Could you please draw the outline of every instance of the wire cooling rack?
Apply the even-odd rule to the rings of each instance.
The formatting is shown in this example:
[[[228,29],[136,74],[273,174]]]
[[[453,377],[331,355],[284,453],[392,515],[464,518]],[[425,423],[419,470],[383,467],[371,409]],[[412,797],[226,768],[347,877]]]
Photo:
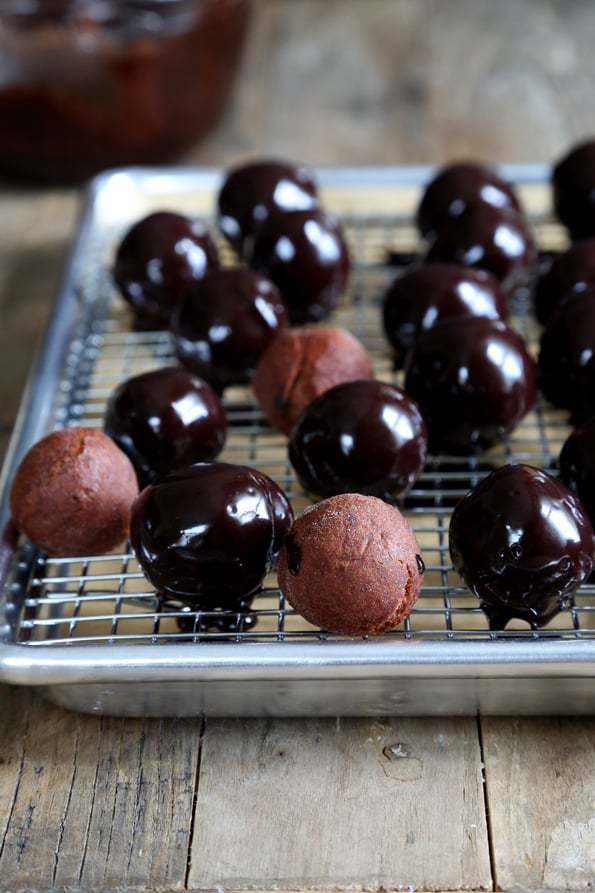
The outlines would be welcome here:
[[[465,459],[433,455],[403,505],[420,545],[426,567],[424,589],[409,617],[397,629],[372,639],[352,640],[312,627],[288,606],[271,573],[247,610],[237,613],[196,611],[158,597],[141,573],[128,543],[120,553],[50,560],[22,536],[6,551],[0,677],[42,685],[51,698],[72,707],[119,713],[210,712],[227,713],[416,712],[400,688],[412,675],[432,684],[433,698],[424,689],[425,711],[527,710],[526,698],[545,709],[542,689],[535,691],[534,678],[548,679],[549,706],[581,712],[588,708],[576,679],[595,675],[595,585],[585,584],[556,618],[538,632],[515,620],[504,630],[490,630],[481,608],[453,571],[448,554],[448,526],[453,504],[488,472],[504,462],[519,461],[553,470],[569,430],[565,413],[550,406],[539,396],[535,406],[506,442],[481,457]],[[106,401],[116,386],[131,375],[174,363],[168,332],[133,332],[129,310],[114,288],[110,272],[115,247],[128,225],[151,209],[164,208],[202,214],[216,234],[212,216],[219,173],[132,171],[111,173],[95,181],[85,207],[64,284],[3,475],[4,499],[20,455],[45,430],[72,425],[102,426]],[[326,205],[340,212],[355,265],[349,288],[332,321],[355,332],[371,354],[378,378],[400,384],[382,328],[381,299],[387,284],[420,249],[411,214],[428,171],[392,169],[385,171],[322,171],[319,175],[327,191]],[[220,459],[260,468],[283,486],[298,514],[310,501],[297,482],[287,456],[286,438],[268,427],[248,387],[235,387],[225,393],[230,435]],[[565,235],[550,217],[542,171],[523,169],[516,178],[541,251],[559,251]],[[540,329],[531,315],[530,289],[513,296],[511,321],[535,353]],[[267,686],[282,678],[295,702],[272,705]],[[239,670],[251,687],[251,697],[236,698]],[[439,678],[455,675],[459,680],[445,697]],[[564,701],[551,697],[552,685],[564,678]],[[98,696],[94,681],[108,678],[112,687]],[[517,677],[533,680],[522,699]],[[224,263],[233,261],[225,244],[219,244]],[[472,690],[460,684],[461,675],[475,680]],[[414,649],[397,649],[398,642],[421,646]],[[316,673],[318,693],[307,682]],[[477,680],[482,680],[483,699],[476,690]],[[168,687],[175,677],[177,698]],[[181,683],[194,685],[192,697]]]

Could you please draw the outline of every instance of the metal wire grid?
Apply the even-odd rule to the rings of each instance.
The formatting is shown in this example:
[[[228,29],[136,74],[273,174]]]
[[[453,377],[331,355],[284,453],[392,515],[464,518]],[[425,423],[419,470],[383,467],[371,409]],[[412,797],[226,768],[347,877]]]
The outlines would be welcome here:
[[[337,638],[309,625],[286,604],[271,573],[247,613],[199,612],[158,598],[141,573],[128,544],[121,553],[73,559],[48,559],[23,539],[15,555],[8,587],[21,614],[15,626],[15,641],[28,646],[229,641],[233,642],[278,641]],[[419,541],[426,566],[424,589],[416,606],[400,627],[383,635],[388,638],[472,639],[568,637],[595,638],[595,585],[586,584],[548,627],[537,632],[514,620],[505,630],[489,631],[485,617],[475,598],[465,589],[451,567],[448,551],[448,524],[453,505],[481,477],[505,461],[520,461],[552,469],[568,432],[565,413],[554,409],[539,398],[535,407],[507,441],[484,456],[467,459],[431,455],[424,472],[405,501],[404,508]],[[106,400],[118,383],[135,374],[175,362],[167,332],[139,333],[131,330],[129,312],[113,288],[110,271],[112,252],[120,233],[101,232],[80,284],[80,308],[53,411],[56,427],[81,424],[101,427]],[[359,216],[343,219],[355,262],[349,292],[332,321],[353,331],[370,351],[378,378],[399,383],[381,327],[380,302],[384,287],[398,271],[389,259],[389,248],[404,264],[419,248],[409,219]],[[287,457],[285,438],[268,427],[248,387],[236,387],[224,395],[231,428],[221,460],[256,466],[274,478],[287,492],[298,514],[311,500],[301,491]],[[529,296],[523,292],[514,298],[512,324],[522,333],[531,349],[536,350],[538,329],[528,310]],[[539,245],[546,250],[557,250],[564,238],[551,220],[532,220]],[[224,259],[230,258],[226,247],[220,245]]]

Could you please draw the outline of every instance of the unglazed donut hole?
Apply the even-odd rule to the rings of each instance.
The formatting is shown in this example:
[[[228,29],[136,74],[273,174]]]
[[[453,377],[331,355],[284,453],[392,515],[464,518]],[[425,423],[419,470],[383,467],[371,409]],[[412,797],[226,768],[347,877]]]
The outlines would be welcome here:
[[[107,553],[123,543],[128,536],[132,504],[138,492],[137,478],[130,460],[105,433],[92,428],[74,427],[55,431],[38,441],[27,453],[18,468],[10,490],[10,506],[14,522],[38,547],[52,556],[81,556]]]
[[[371,358],[359,340],[346,329],[329,326],[285,328],[273,339],[261,356],[252,382],[255,395],[267,420],[282,433],[289,434],[300,413],[315,397],[337,384],[358,379],[372,378],[374,374]]]
[[[358,494],[341,494],[322,501],[306,509],[295,521],[281,551],[278,572],[280,589],[294,609],[308,621],[326,631],[352,636],[376,634],[392,629],[408,616],[420,593],[424,572],[424,566],[419,547],[410,525],[397,508],[375,497]]]

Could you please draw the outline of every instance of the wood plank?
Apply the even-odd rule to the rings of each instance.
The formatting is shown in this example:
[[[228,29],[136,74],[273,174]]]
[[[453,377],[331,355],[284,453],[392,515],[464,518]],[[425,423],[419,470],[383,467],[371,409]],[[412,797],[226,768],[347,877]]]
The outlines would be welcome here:
[[[438,163],[462,156],[498,160],[551,160],[575,141],[591,134],[594,122],[583,112],[589,105],[595,69],[595,61],[590,50],[595,34],[595,25],[589,4],[520,4],[514,0],[460,0],[457,5],[413,0],[358,0],[299,0],[258,0],[257,15],[232,104],[219,129],[187,157],[200,163],[222,164],[262,150],[311,163]]]
[[[0,791],[7,808],[0,865],[3,890],[30,888],[80,888],[89,891],[139,887],[183,889],[185,883],[201,725],[199,721],[123,720],[79,715],[53,706],[26,689],[19,691],[0,685],[0,713],[15,719],[0,726]]]
[[[487,798],[490,821],[496,889],[592,891],[595,882],[595,717],[571,718],[512,719],[492,717],[482,719]]]
[[[416,889],[491,887],[491,882],[479,747],[475,720],[445,718],[433,720],[391,719],[219,721],[206,723],[188,887],[233,889],[270,888],[285,890],[309,888],[368,889],[409,887]]]
[[[59,284],[66,252],[72,235],[77,212],[80,205],[80,194],[74,190],[61,193],[51,191],[32,193],[26,189],[2,194],[0,220],[0,316],[2,323],[0,330],[0,430],[10,428],[16,414],[33,359],[35,349],[39,341]]]
[[[190,156],[196,163],[225,164],[252,153],[282,154],[313,163],[438,163],[459,155],[509,160],[548,160],[590,131],[595,23],[590,3],[520,4],[515,0],[462,0],[455,5],[413,0],[257,0],[259,13],[236,96],[219,129]],[[201,886],[210,878],[230,877],[274,889],[301,889],[316,882],[338,886],[413,885],[446,889],[491,887],[477,741],[472,720],[340,722],[252,722],[211,724],[202,765],[190,881]],[[27,690],[0,687],[0,803],[0,887],[10,889],[59,887],[169,889],[184,888],[185,850],[192,825],[192,777],[198,754],[199,724],[104,720],[73,715],[44,703]],[[593,882],[594,729],[592,720],[482,720],[496,882],[504,889],[587,889],[586,878]],[[4,436],[12,422],[33,349],[59,278],[60,262],[73,223],[77,194],[3,190],[0,220],[0,428]],[[382,751],[396,745],[390,760]]]
[[[3,727],[0,733],[0,750],[8,764],[18,762],[18,772],[13,774],[14,792],[12,799],[10,820],[0,856],[0,876],[7,888],[31,885],[50,886],[60,839],[60,818],[67,808],[74,768],[72,751],[64,748],[64,727],[66,715],[41,702],[28,690],[22,690],[19,708],[24,735],[20,741],[15,741],[11,732]],[[15,711],[15,693],[8,689],[8,705]]]
[[[27,706],[30,700],[29,692],[15,687],[0,686],[0,700],[3,720],[0,726],[0,803],[2,807],[0,811],[0,865],[3,859],[7,834],[12,822],[14,806],[18,793],[25,757],[25,740],[27,732]]]
[[[276,86],[270,72],[271,61],[284,46],[283,33],[283,24],[287,11],[287,4],[272,0],[258,0],[249,38],[246,45],[235,87],[228,106],[217,128],[202,142],[191,150],[183,160],[191,164],[214,166],[225,166],[245,158],[259,155],[272,151],[267,139],[267,118],[276,106]]]

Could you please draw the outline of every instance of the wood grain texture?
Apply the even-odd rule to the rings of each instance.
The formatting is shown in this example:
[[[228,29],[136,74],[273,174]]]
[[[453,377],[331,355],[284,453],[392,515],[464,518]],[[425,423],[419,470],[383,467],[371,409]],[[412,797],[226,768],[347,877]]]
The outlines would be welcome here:
[[[0,191],[0,455],[4,454],[7,439],[20,403],[36,348],[39,342],[58,287],[80,203],[80,193],[74,190],[33,192],[22,188]]]
[[[595,69],[591,47],[595,38],[595,16],[588,0],[499,0],[447,0],[301,0],[297,1],[257,0],[257,17],[233,103],[217,132],[188,156],[193,160],[218,164],[223,159],[265,151],[313,163],[438,163],[462,156],[505,161],[550,161],[575,140],[595,132],[595,114],[590,100]]]
[[[594,853],[595,777],[594,727],[591,719],[481,719],[481,737],[474,720],[245,721],[208,723],[204,750],[199,722],[117,720],[78,716],[43,702],[31,692],[0,685],[0,890],[170,890],[249,886],[272,891],[312,887],[416,889],[589,890],[595,885]],[[594,132],[595,10],[588,0],[255,0],[257,13],[234,98],[218,129],[183,160],[223,167],[252,154],[282,155],[315,164],[440,163],[463,156],[504,161],[551,161],[574,142]],[[56,289],[81,198],[81,190],[21,188],[7,182],[0,187],[0,446],[3,453],[32,357]],[[481,773],[482,746],[486,767],[487,815]],[[194,777],[201,758],[196,809]]]
[[[208,722],[205,733],[189,879],[189,887],[255,888],[388,889],[483,888],[491,886],[479,750],[475,719],[443,719],[437,720],[388,719],[380,720]],[[430,803],[432,820],[427,820]]]
[[[14,722],[0,726],[0,792],[6,811],[0,853],[0,881],[3,892],[26,888],[104,890],[145,886],[151,889],[183,889],[185,885],[201,722],[168,720],[131,721],[83,716],[53,707],[29,691],[0,686],[0,715],[14,717]]]
[[[595,718],[498,719],[485,717],[482,721],[487,797],[493,847],[494,871],[498,889],[511,890],[586,891],[595,888]]]

